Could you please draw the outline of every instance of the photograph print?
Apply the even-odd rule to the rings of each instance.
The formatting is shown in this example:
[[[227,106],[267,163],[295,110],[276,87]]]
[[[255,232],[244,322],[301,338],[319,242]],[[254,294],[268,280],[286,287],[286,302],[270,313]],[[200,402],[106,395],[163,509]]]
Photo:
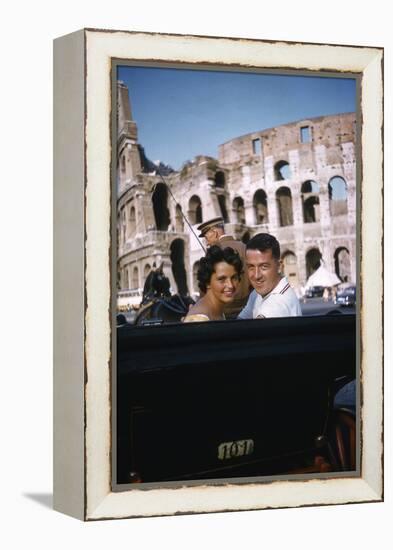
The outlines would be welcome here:
[[[139,65],[113,63],[115,97],[113,205],[115,233],[113,285],[116,333],[114,387],[113,487],[117,490],[167,484],[267,481],[278,479],[359,475],[358,344],[357,320],[358,248],[357,230],[358,132],[358,76],[351,74],[328,74],[263,72]]]

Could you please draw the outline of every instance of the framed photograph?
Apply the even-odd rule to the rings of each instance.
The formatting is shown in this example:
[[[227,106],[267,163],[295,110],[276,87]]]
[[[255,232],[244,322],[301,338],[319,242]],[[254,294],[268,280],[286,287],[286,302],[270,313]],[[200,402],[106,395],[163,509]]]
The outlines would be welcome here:
[[[55,40],[55,164],[54,507],[83,520],[379,501],[383,499],[382,222],[383,172],[383,50],[379,48],[92,30],[86,29]]]

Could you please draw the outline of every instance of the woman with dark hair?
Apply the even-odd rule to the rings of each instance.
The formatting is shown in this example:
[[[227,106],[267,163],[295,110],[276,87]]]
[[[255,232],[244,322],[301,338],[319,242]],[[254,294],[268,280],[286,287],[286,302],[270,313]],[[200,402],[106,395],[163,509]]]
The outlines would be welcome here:
[[[218,246],[211,246],[208,250],[205,257],[201,258],[197,275],[198,283],[200,289],[203,295],[194,306],[191,307],[189,312],[183,322],[225,320],[224,311],[225,305],[231,303],[234,299],[235,293],[239,285],[242,269],[242,262],[237,252],[233,249],[229,247],[222,249]]]

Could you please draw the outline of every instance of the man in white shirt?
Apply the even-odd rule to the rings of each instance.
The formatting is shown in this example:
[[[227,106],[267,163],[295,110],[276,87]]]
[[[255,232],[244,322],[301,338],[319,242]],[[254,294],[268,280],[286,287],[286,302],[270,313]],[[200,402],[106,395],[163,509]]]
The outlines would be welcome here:
[[[238,316],[239,319],[247,319],[300,316],[302,315],[299,301],[294,291],[290,286],[286,278],[281,274],[282,264],[280,257],[280,245],[275,237],[265,232],[254,236],[246,245],[246,268],[249,280],[254,289],[251,293],[247,303]]]

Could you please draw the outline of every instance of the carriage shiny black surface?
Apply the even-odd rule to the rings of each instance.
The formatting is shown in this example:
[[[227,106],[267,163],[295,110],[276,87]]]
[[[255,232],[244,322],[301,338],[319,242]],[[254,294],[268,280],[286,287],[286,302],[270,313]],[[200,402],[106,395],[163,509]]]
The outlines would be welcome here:
[[[338,389],[356,376],[356,315],[351,315],[328,316],[164,325],[160,326],[121,326],[117,331],[116,417],[117,423],[115,481],[120,485],[138,481],[143,483],[266,476],[314,472],[317,463],[329,465],[325,470],[335,472],[343,469],[336,437],[337,428],[333,400]]]

